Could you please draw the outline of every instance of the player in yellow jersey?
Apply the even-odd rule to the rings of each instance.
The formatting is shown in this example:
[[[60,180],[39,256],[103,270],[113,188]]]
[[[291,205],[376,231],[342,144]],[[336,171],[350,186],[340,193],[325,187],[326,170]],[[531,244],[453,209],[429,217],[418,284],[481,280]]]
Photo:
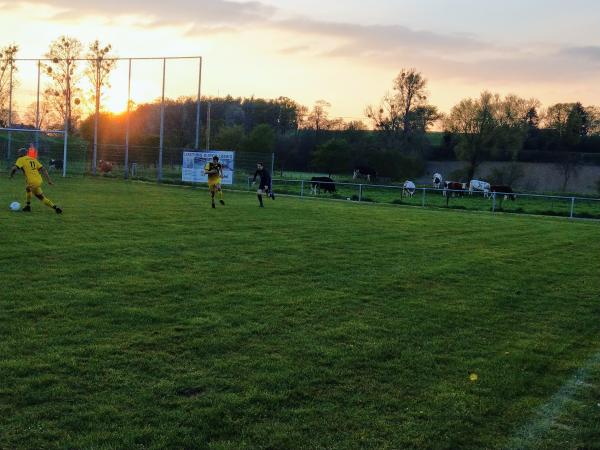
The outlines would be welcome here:
[[[211,200],[212,208],[215,208],[215,196],[216,192],[219,192],[220,199],[219,201],[221,205],[225,205],[223,198],[223,193],[221,185],[221,179],[223,176],[223,167],[219,162],[219,158],[215,155],[213,158],[212,162],[208,162],[205,166],[205,172],[208,176],[208,183],[209,189],[211,196]]]
[[[42,174],[50,186],[53,183],[47,171],[38,160],[28,156],[28,149],[20,149],[18,152],[19,157],[16,161],[10,173],[10,178],[12,179],[17,170],[21,170],[25,176],[26,184],[26,205],[23,209],[24,212],[31,212],[31,200],[32,194],[34,195],[47,206],[55,210],[56,214],[62,214],[62,209],[55,205],[51,200],[44,196],[41,187],[43,183]]]

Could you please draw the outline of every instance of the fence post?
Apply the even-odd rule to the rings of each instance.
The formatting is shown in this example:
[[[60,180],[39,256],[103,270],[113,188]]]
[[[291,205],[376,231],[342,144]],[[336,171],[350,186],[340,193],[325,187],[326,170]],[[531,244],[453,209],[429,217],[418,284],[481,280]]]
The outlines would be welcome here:
[[[358,201],[361,202],[362,200],[362,194],[363,186],[361,183],[359,186],[359,192]]]
[[[271,175],[274,176],[275,158],[275,154],[276,153],[272,152],[271,161]]]
[[[426,189],[423,188],[422,191],[422,207],[425,208],[425,201],[426,193]]]
[[[574,215],[575,197],[573,197],[572,196],[571,201],[570,218],[573,219]]]
[[[247,179],[248,191],[252,190],[251,189],[251,185],[250,178],[252,178],[248,176]]]
[[[301,197],[305,196],[304,195],[304,180],[301,180]]]
[[[496,193],[494,193],[496,192],[492,193],[493,202],[492,209],[492,213],[495,213],[496,205]]]

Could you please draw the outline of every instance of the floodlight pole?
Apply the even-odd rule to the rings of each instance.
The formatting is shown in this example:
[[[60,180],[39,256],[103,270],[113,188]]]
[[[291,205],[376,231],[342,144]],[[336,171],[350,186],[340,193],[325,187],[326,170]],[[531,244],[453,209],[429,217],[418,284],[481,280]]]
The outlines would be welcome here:
[[[128,92],[127,101],[126,124],[125,147],[125,171],[124,176],[127,180],[129,176],[129,142],[130,120],[130,109],[131,99],[130,101],[131,93],[131,66],[132,62],[129,58],[128,75]]]
[[[207,120],[206,141],[206,151],[210,151],[210,144],[211,124],[211,103],[209,100],[207,107]]]
[[[67,68],[66,75],[66,105],[64,127],[64,136],[63,159],[63,172],[62,176],[66,177],[67,170],[68,136],[69,130],[70,106],[71,101],[70,94],[70,61],[68,58],[66,61]]]
[[[13,83],[13,67],[14,63],[11,59],[10,65],[9,86],[9,99],[8,122],[8,128],[12,128],[12,105]],[[7,159],[10,160],[11,156],[12,132],[8,131],[8,136]]]
[[[100,58],[97,58],[96,61],[95,100],[95,107],[94,130],[93,157],[92,166],[92,172],[95,177],[97,173],[97,154],[98,134],[99,112],[99,108],[100,100],[99,95],[100,87],[99,89],[100,66]]]
[[[196,116],[196,128],[195,145],[195,149],[200,149],[200,142],[201,120],[201,92],[202,70],[202,57],[200,57],[199,60],[198,85],[197,105]]]
[[[159,182],[162,180],[163,157],[164,139],[164,126],[165,104],[164,105],[165,97],[165,87],[166,65],[166,58],[163,58],[163,65],[162,88],[161,106],[160,113],[160,133],[159,154],[158,171],[157,178]]]
[[[39,129],[41,128],[40,119],[40,87],[41,67],[41,63],[39,59],[37,62],[37,80],[36,103],[36,113],[35,126],[36,130],[35,137],[35,148],[39,153]]]

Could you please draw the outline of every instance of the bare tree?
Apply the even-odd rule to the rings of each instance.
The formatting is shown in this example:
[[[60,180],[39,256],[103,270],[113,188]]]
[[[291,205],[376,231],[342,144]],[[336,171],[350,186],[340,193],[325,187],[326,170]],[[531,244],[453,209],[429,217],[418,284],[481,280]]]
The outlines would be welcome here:
[[[455,105],[445,120],[445,128],[457,137],[458,143],[455,149],[458,158],[468,163],[467,170],[467,179],[472,179],[479,165],[487,158],[500,151],[508,152],[515,161],[523,145],[531,118],[531,110],[539,105],[538,101],[534,99],[525,100],[514,95],[509,95],[503,98],[496,94],[485,91],[476,99],[468,98]]]
[[[389,136],[408,138],[424,134],[431,125],[441,118],[436,108],[428,103],[427,81],[420,72],[414,69],[402,69],[393,82],[393,93],[387,93],[383,98],[378,108],[371,106],[367,107],[366,114],[372,121],[374,128],[386,132]]]
[[[52,122],[52,114],[51,107],[46,98],[42,98],[39,105],[39,110],[37,110],[38,106],[35,102],[31,103],[27,108],[24,118],[25,123],[33,125],[41,129],[60,129],[62,125]],[[36,119],[38,119],[38,123],[36,125]]]
[[[10,45],[0,49],[0,125],[6,126],[10,123],[9,116],[10,102],[12,98],[12,94],[17,83],[15,77],[15,73],[17,70],[15,63],[15,58],[18,51],[18,45]]]
[[[307,116],[305,124],[305,128],[314,129],[318,135],[319,132],[324,129],[328,129],[330,121],[329,118],[329,109],[332,105],[330,103],[324,100],[318,100],[315,104],[313,108]]]
[[[51,60],[49,64],[45,64],[45,69],[51,80],[51,84],[45,89],[44,94],[45,98],[62,122],[66,124],[69,130],[73,130],[80,114],[80,99],[81,89],[77,86],[81,79],[81,75],[77,72],[78,60],[81,56],[82,46],[81,42],[75,38],[62,36],[51,43],[50,48],[45,56]]]
[[[95,102],[94,127],[94,141],[93,150],[92,169],[94,176],[96,173],[97,152],[98,138],[98,125],[102,93],[102,88],[110,86],[109,80],[110,74],[116,65],[116,60],[110,58],[111,45],[101,46],[97,39],[89,47],[89,51],[87,55],[88,59],[88,65],[85,71],[86,75],[93,86],[94,91],[93,95]]]

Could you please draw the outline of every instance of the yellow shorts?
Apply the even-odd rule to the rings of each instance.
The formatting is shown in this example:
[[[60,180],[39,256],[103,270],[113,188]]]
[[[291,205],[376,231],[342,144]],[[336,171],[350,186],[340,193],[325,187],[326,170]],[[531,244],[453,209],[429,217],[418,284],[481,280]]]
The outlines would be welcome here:
[[[41,190],[41,185],[27,185],[26,190],[37,196],[39,195],[43,195],[42,188]]]
[[[208,182],[208,186],[211,188],[217,187],[216,186],[221,184],[221,178],[216,178],[214,179],[209,179]]]

